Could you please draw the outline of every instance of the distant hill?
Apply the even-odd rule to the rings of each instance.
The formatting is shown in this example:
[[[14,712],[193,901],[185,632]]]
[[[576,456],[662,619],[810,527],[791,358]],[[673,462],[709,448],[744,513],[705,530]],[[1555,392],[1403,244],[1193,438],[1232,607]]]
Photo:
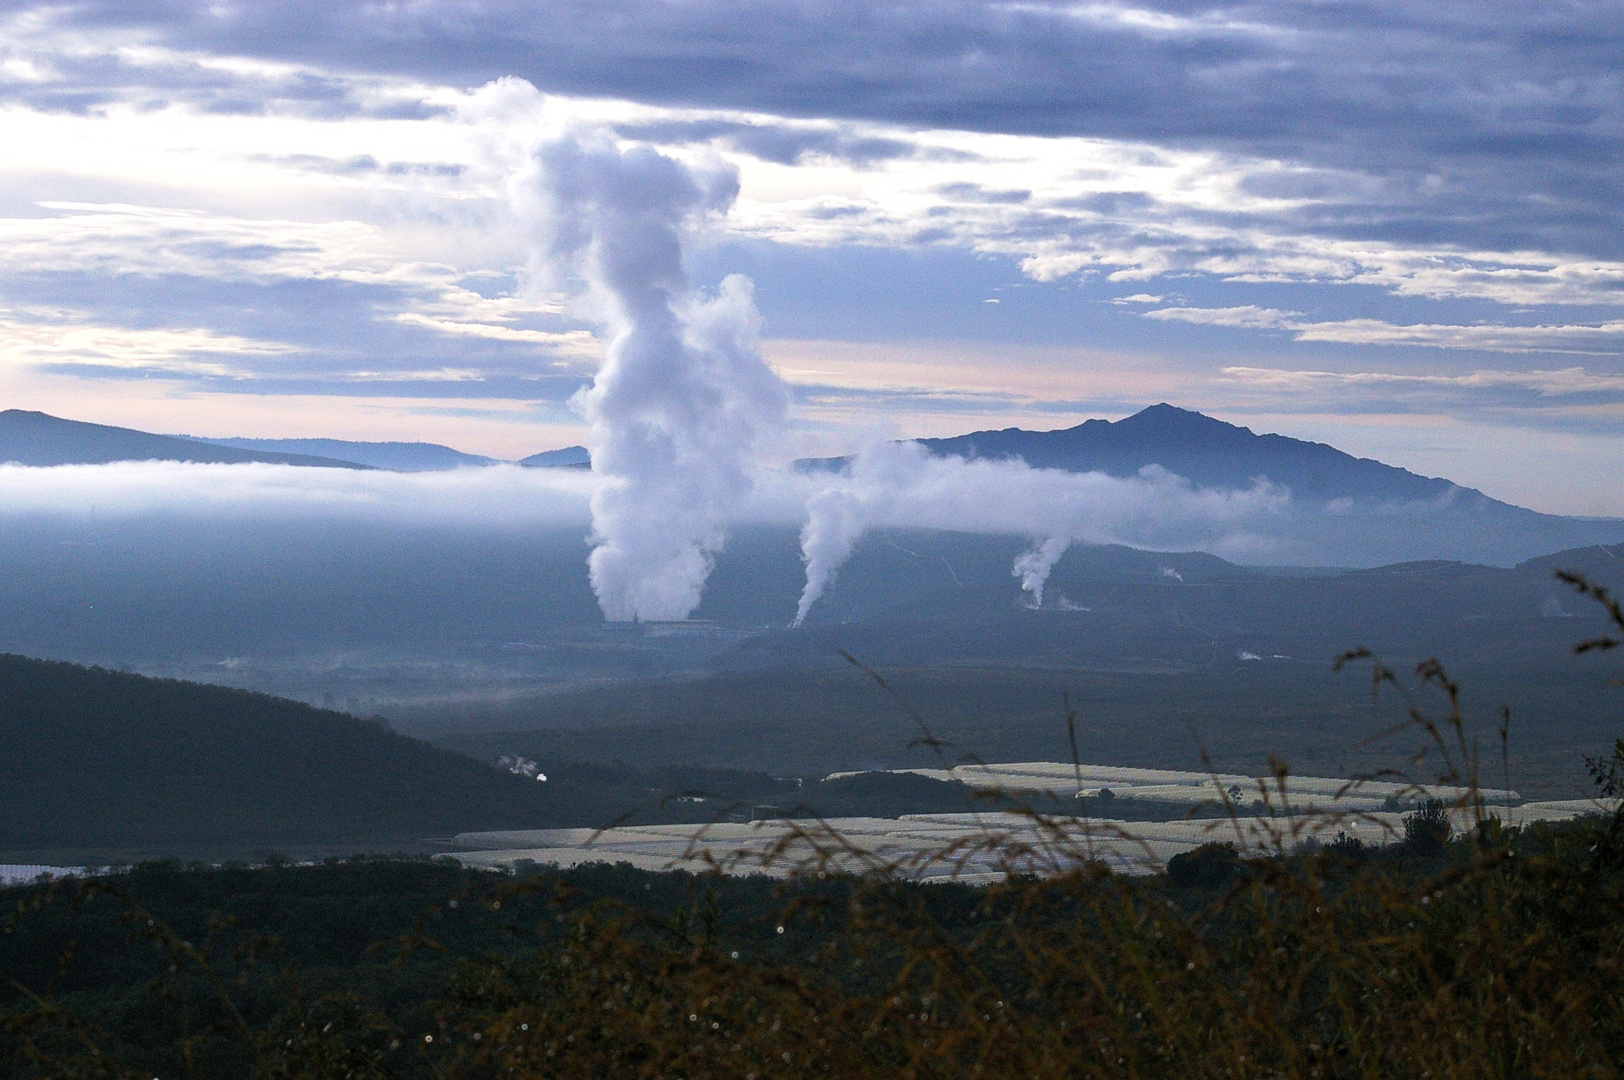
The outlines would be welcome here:
[[[1131,476],[1147,465],[1156,464],[1203,487],[1245,488],[1258,476],[1290,488],[1297,497],[1322,498],[1373,497],[1406,501],[1442,497],[1458,486],[1447,480],[1425,477],[1367,458],[1356,458],[1329,445],[1272,434],[1262,434],[1163,402],[1119,421],[1091,420],[1072,428],[1043,432],[1015,428],[975,432],[951,438],[919,440],[935,454],[994,459],[1020,457],[1033,467],[1105,472],[1115,476]]]
[[[153,434],[125,428],[61,419],[41,412],[12,409],[0,412],[0,461],[30,466],[48,466],[152,460],[235,464],[252,462],[338,468],[363,469],[371,467],[351,461],[295,453],[270,452],[213,445],[182,438]]]
[[[0,654],[0,849],[137,845],[268,845],[427,837],[471,829],[533,827],[540,821],[537,784],[400,735],[371,722],[259,694]]]
[[[1095,419],[1065,430],[1033,431],[1018,428],[978,431],[955,437],[916,440],[936,455],[995,460],[1020,459],[1033,467],[1082,472],[1097,471],[1120,477],[1132,476],[1148,465],[1158,465],[1203,487],[1244,488],[1260,477],[1290,488],[1297,497],[1334,498],[1370,496],[1407,501],[1442,497],[1458,486],[1445,479],[1429,478],[1372,459],[1356,458],[1327,444],[1308,442],[1276,434],[1259,435],[1248,429],[1162,402],[1117,422]],[[847,457],[800,461],[803,467],[834,469],[845,465]]]
[[[461,452],[443,445],[423,442],[365,442],[323,438],[294,439],[206,438],[186,436],[197,441],[212,445],[259,452],[316,456],[361,464],[375,468],[401,472],[425,472],[498,464],[498,459]]]
[[[517,464],[528,467],[570,467],[583,468],[590,467],[591,462],[590,453],[584,446],[571,446],[560,449],[541,452],[522,459]]]
[[[1511,568],[1440,560],[1405,562],[1365,569],[1300,571],[1251,569],[1201,553],[1151,553],[1120,547],[1073,546],[1053,567],[1042,611],[1023,606],[1006,567],[1027,541],[1008,537],[1000,547],[949,533],[880,534],[859,548],[803,627],[752,635],[713,663],[719,668],[773,667],[788,664],[838,664],[841,649],[875,664],[994,663],[1125,670],[1233,665],[1245,653],[1256,659],[1283,656],[1326,663],[1344,649],[1364,644],[1400,666],[1432,655],[1461,663],[1513,662],[1534,667],[1566,664],[1573,642],[1602,632],[1601,611],[1553,577],[1554,566],[1576,570],[1613,589],[1624,571],[1624,545],[1594,546],[1540,556]]]

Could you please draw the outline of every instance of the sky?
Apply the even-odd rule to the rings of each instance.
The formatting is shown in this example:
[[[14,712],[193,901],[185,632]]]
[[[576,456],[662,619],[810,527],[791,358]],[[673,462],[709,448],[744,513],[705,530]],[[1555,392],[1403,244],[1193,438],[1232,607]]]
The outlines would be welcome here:
[[[697,170],[737,172],[737,198],[696,225],[685,249],[692,280],[713,291],[732,273],[752,279],[765,357],[790,386],[789,419],[774,452],[787,456],[849,452],[880,439],[1119,418],[1160,400],[1454,480],[1539,511],[1624,516],[1624,3],[797,3],[738,0],[167,2],[70,2],[0,6],[0,404],[147,430],[220,436],[428,440],[508,459],[582,440],[581,398],[603,357],[602,333],[579,289],[542,266],[515,187],[543,145],[566,130],[649,144]]]

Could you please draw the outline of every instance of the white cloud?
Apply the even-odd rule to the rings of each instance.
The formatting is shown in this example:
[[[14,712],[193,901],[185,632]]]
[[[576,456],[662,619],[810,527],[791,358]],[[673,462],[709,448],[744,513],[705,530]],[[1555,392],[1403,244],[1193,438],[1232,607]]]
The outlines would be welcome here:
[[[1217,11],[1203,12],[1193,17],[1173,14],[1147,7],[1130,4],[1090,3],[1053,5],[1022,3],[1000,3],[992,5],[995,10],[1019,11],[1042,17],[1064,16],[1106,28],[1125,30],[1151,37],[1209,37],[1218,36],[1276,37],[1286,33],[1278,26],[1262,22],[1237,20]]]
[[[44,513],[106,517],[124,517],[154,514],[271,519],[357,519],[422,523],[444,522],[471,525],[580,525],[584,530],[589,522],[588,502],[599,481],[585,470],[533,469],[507,465],[429,473],[403,473],[258,464],[215,465],[162,462],[125,462],[106,465],[83,465],[34,468],[0,463],[0,513]]]
[[[542,95],[521,80],[505,79],[468,93],[403,83],[389,92],[452,112],[413,119],[326,119],[277,114],[222,117],[175,105],[155,114],[117,105],[98,115],[63,117],[14,106],[0,110],[0,134],[11,146],[40,148],[10,158],[3,169],[14,178],[73,175],[112,185],[161,185],[182,205],[258,205],[270,214],[188,213],[150,208],[44,203],[77,219],[14,219],[0,234],[39,266],[117,267],[213,276],[284,275],[389,281],[391,274],[447,281],[454,272],[509,267],[523,252],[504,231],[499,199],[504,178],[531,148],[567,122],[666,124],[699,133],[675,150],[719,152],[740,167],[743,189],[731,228],[744,235],[810,245],[944,243],[1013,258],[1037,281],[1094,271],[1128,282],[1171,272],[1197,272],[1235,281],[1300,281],[1370,285],[1419,298],[1476,297],[1509,304],[1613,303],[1624,280],[1624,263],[1528,250],[1483,250],[1340,238],[1331,230],[1306,228],[1304,215],[1358,212],[1398,196],[1378,177],[1343,168],[1116,139],[1022,136],[825,121],[813,126],[827,138],[911,145],[912,152],[876,161],[813,155],[793,165],[756,158],[720,136],[702,137],[705,124],[772,130],[794,122],[769,113],[671,108]],[[377,81],[306,72],[365,89]],[[999,193],[1019,190],[1030,197],[1000,202]]]
[[[165,329],[130,329],[91,323],[84,312],[25,312],[34,318],[20,319],[15,312],[0,311],[0,362],[23,365],[78,364],[134,370],[150,370],[173,374],[246,377],[247,372],[229,359],[233,356],[278,356],[294,351],[284,344],[215,333],[205,328]]]
[[[1550,370],[1513,371],[1481,370],[1459,375],[1382,372],[1338,372],[1311,370],[1287,370],[1232,366],[1222,368],[1221,376],[1246,384],[1290,389],[1320,386],[1431,387],[1472,390],[1509,387],[1530,390],[1547,397],[1624,392],[1624,375],[1595,374],[1579,367]]]
[[[452,382],[478,382],[484,379],[483,373],[475,369],[443,367],[437,369],[374,371],[361,370],[342,373],[342,377],[357,382],[375,381]]]
[[[741,160],[744,185],[736,217],[742,231],[783,242],[819,245],[858,244],[909,245],[924,233],[937,242],[1015,258],[1029,277],[1045,282],[1092,270],[1120,281],[1146,280],[1164,273],[1200,273],[1239,283],[1282,281],[1375,286],[1397,295],[1434,299],[1473,298],[1508,304],[1615,304],[1624,281],[1624,262],[1528,250],[1496,250],[1337,237],[1330,230],[1305,228],[1305,216],[1361,211],[1384,196],[1378,178],[1257,158],[1100,139],[999,136],[947,131],[907,131],[871,127],[859,130],[872,137],[906,138],[918,145],[914,155],[860,168],[835,162],[795,167]],[[950,170],[958,182],[943,189],[943,168],[931,151],[964,155]],[[977,194],[1015,188],[1031,191],[1023,202],[999,202]],[[1261,194],[1275,178],[1293,177],[1292,194]]]
[[[526,70],[510,51],[482,56],[478,73],[366,47],[298,58],[299,36],[271,34],[210,49],[207,28],[248,16],[241,6],[169,37],[164,25],[69,25],[78,4],[0,17],[0,141],[0,304],[11,309],[0,344],[8,365],[129,367],[188,378],[232,379],[274,370],[292,347],[302,394],[354,393],[347,383],[407,379],[468,396],[483,377],[494,401],[527,408],[523,377],[590,376],[602,351],[575,311],[522,275],[527,249],[505,203],[506,184],[537,144],[568,122],[671,130],[664,152],[687,161],[717,154],[739,168],[743,188],[725,237],[811,247],[948,248],[1011,259],[1041,282],[1080,277],[1100,294],[1139,288],[1099,314],[1161,305],[1150,317],[1269,333],[1347,353],[1376,346],[1610,357],[1624,349],[1624,262],[1616,258],[1608,188],[1579,158],[1617,144],[1617,80],[1564,69],[1555,81],[1510,63],[1482,80],[1403,63],[1406,79],[1432,79],[1426,100],[1403,98],[1381,66],[1454,41],[1434,23],[1406,34],[1316,26],[1303,6],[1172,12],[1141,4],[902,6],[920,26],[977,27],[959,42],[1033,33],[1034,52],[964,57],[963,78],[908,84],[950,107],[909,117],[883,110],[903,96],[843,97],[818,117],[819,96],[721,98],[721,84],[588,98],[564,73],[546,94],[518,77],[484,83],[493,72]],[[1172,361],[1116,338],[1117,354],[1016,364],[895,364],[882,380],[819,376],[797,421],[850,436],[870,424],[904,435],[1124,413],[1160,397],[1211,409],[1238,386],[1289,388],[1216,371],[1200,350]],[[1038,116],[1076,87],[1051,81],[1054,42],[1098,31],[1106,90],[1149,110],[1093,109],[1097,124],[1016,124],[952,105],[1037,89],[998,116]],[[1491,149],[1440,157],[1348,134],[1402,115],[1390,134],[1426,141],[1438,102],[1503,134],[1548,139],[1525,166]],[[1254,283],[1361,286],[1413,299],[1411,322],[1313,317],[1255,300]],[[588,65],[623,45],[684,50],[683,19],[737,15],[702,4],[618,7],[633,28],[615,41],[565,43]],[[240,318],[256,288],[351,298],[344,316],[301,335]],[[444,45],[443,32],[403,7],[352,8],[342,1],[306,16],[343,35],[398,18],[422,31],[423,57]],[[195,303],[160,320],[132,318],[116,286],[132,277],[183,284]],[[1305,133],[1236,90],[1273,72],[1303,76]],[[1510,307],[1596,305],[1580,317],[1540,310],[1477,324],[1426,306],[1460,297]],[[52,274],[79,278],[70,316],[27,314],[41,300],[17,284]],[[1557,397],[1570,369],[1548,362],[1545,383],[1449,383],[1462,391],[1514,385]],[[1200,278],[1207,308],[1173,307],[1183,274]],[[1497,124],[1493,117],[1571,108],[1597,116]],[[818,55],[781,51],[757,58],[810,73]],[[829,323],[816,336],[847,334],[846,312],[817,298]],[[913,80],[920,57],[883,55],[886,72]],[[1009,292],[1003,304],[974,308],[990,325],[1021,310]],[[780,25],[768,19],[708,48],[731,48]],[[1217,119],[1220,140],[1161,129]],[[636,37],[659,12],[676,20],[669,35]],[[286,410],[303,432],[312,399],[288,397]],[[1552,162],[1579,170],[1571,205]],[[866,19],[837,5],[795,18]],[[820,70],[862,80],[873,73],[861,63]],[[518,15],[498,5],[466,24]],[[1424,374],[1392,388],[1444,387]],[[945,331],[923,314],[919,340]],[[1591,146],[1564,162],[1563,139]],[[1585,387],[1608,377],[1592,361]],[[260,29],[280,26],[274,4]],[[1089,130],[1088,138],[1034,132]]]
[[[1296,329],[1302,318],[1300,314],[1252,305],[1243,305],[1223,308],[1164,308],[1141,313],[1144,317],[1164,321],[1173,321],[1231,328],[1260,329]]]
[[[405,312],[395,315],[397,321],[432,329],[444,334],[472,336],[504,341],[526,342],[551,346],[580,355],[597,355],[596,338],[588,331],[553,332],[512,327],[498,324],[466,322],[435,318],[415,312]]]
[[[204,211],[123,204],[92,204],[45,201],[38,208],[55,212],[39,216],[0,218],[0,267],[9,273],[90,272],[105,274],[177,275],[212,280],[338,279],[359,284],[413,280],[425,284],[447,277],[447,268],[430,269],[398,261],[378,226],[356,221],[317,222],[222,215]]]
[[[1593,324],[1565,324],[1522,326],[1499,324],[1395,324],[1375,319],[1313,320],[1301,313],[1248,305],[1219,308],[1162,308],[1141,313],[1146,318],[1220,327],[1287,331],[1294,340],[1359,345],[1408,346],[1510,353],[1562,353],[1612,355],[1624,354],[1624,319]]]
[[[1426,324],[1396,325],[1372,319],[1358,319],[1305,324],[1296,328],[1298,340],[1365,345],[1403,345],[1511,353],[1529,353],[1534,352],[1617,355],[1624,351],[1624,320],[1594,324],[1517,326],[1501,325],[1450,325]]]

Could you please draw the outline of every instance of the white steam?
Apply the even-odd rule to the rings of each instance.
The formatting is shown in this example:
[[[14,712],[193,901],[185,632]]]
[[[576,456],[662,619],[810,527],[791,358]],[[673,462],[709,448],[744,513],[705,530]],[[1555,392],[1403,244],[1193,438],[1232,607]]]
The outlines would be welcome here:
[[[537,763],[518,754],[499,756],[496,762],[497,768],[505,769],[511,774],[544,782],[548,779],[545,773],[541,771]]]
[[[642,144],[623,150],[606,134],[565,137],[542,147],[514,200],[517,209],[538,211],[544,234],[538,253],[548,267],[584,278],[610,337],[603,367],[579,400],[590,426],[593,470],[605,480],[591,499],[594,547],[589,560],[591,582],[605,616],[611,620],[686,618],[693,611],[725,538],[725,525],[751,491],[751,467],[757,444],[765,434],[779,429],[787,408],[787,391],[756,350],[759,322],[748,278],[728,276],[714,297],[703,296],[690,282],[682,262],[683,235],[707,215],[725,211],[738,192],[736,172],[718,162],[710,169],[693,169]]]
[[[1042,607],[1044,586],[1054,565],[1070,546],[1072,540],[1068,535],[1052,536],[1035,543],[1032,549],[1016,557],[1011,573],[1020,580],[1022,590],[1032,594],[1034,607]]]
[[[1013,571],[1038,605],[1051,568],[1072,543],[1121,544],[1150,549],[1199,549],[1236,555],[1266,545],[1263,534],[1290,502],[1287,492],[1262,482],[1243,490],[1195,489],[1184,479],[1152,465],[1131,478],[1030,468],[1024,462],[935,457],[917,443],[892,443],[868,448],[808,500],[801,546],[807,577],[795,620],[798,625],[826,590],[864,532],[885,527],[922,528],[993,534],[1024,534],[1034,538],[1033,547],[1016,559]]]

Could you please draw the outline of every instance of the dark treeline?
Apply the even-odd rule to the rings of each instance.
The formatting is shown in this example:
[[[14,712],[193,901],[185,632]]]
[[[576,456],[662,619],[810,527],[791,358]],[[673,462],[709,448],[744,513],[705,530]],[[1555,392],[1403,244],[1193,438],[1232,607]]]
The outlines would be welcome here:
[[[987,888],[820,875],[812,862],[795,881],[598,866],[497,875],[427,860],[363,859],[249,868],[144,864],[108,878],[7,889],[0,947],[0,1068],[10,1077],[147,1076],[267,1077],[764,1076],[1613,1076],[1624,1057],[1624,827],[1610,817],[1511,833],[1493,823],[1450,843],[1421,814],[1405,843],[1377,851],[1347,841],[1299,855],[1244,859],[1222,844],[1173,861],[1169,875],[1132,879],[1090,869]]]

